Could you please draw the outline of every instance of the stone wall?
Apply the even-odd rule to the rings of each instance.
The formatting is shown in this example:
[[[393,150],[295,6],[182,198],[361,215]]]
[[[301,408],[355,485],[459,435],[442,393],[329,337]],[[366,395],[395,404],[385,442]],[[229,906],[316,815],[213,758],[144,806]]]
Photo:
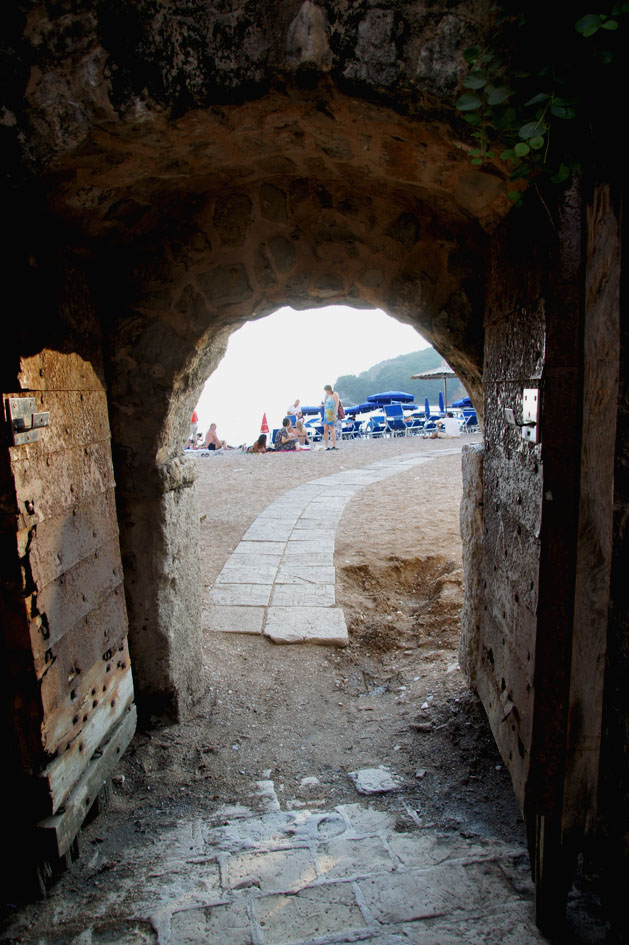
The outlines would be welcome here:
[[[12,190],[7,225],[29,221],[25,252],[41,237],[41,251],[63,244],[86,269],[102,326],[131,643],[140,693],[179,714],[188,712],[195,689],[199,599],[192,551],[182,540],[179,522],[194,521],[192,478],[180,461],[189,419],[203,383],[223,355],[230,331],[285,304],[301,308],[342,301],[360,307],[377,306],[420,329],[458,372],[482,413],[481,378],[483,351],[482,288],[486,242],[510,208],[506,174],[501,166],[474,168],[469,161],[466,127],[452,104],[465,68],[464,49],[491,29],[490,3],[389,3],[237,2],[226,7],[193,1],[184,7],[161,0],[137,0],[131,3],[84,3],[75,8],[41,2],[5,18],[3,60],[11,77],[4,88],[2,133]]]

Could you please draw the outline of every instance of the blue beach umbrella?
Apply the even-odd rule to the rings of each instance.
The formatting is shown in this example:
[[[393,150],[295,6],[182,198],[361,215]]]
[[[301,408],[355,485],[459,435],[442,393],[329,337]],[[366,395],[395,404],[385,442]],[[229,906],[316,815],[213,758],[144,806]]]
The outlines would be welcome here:
[[[387,391],[368,396],[367,401],[373,404],[380,405],[390,404],[394,402],[403,403],[409,403],[413,401],[414,395],[405,392],[397,391]]]
[[[439,391],[439,410],[441,414],[444,414],[445,412],[443,395],[441,391]]]

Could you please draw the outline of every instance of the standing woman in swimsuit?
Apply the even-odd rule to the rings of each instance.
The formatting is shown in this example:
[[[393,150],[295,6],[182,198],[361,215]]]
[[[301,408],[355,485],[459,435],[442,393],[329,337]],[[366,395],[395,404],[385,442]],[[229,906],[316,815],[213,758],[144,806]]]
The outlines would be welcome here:
[[[336,430],[335,426],[337,418],[339,398],[337,393],[333,389],[331,385],[325,385],[324,390],[323,421],[325,449],[329,449],[336,450]],[[331,431],[332,441],[332,446],[328,447],[328,431]]]

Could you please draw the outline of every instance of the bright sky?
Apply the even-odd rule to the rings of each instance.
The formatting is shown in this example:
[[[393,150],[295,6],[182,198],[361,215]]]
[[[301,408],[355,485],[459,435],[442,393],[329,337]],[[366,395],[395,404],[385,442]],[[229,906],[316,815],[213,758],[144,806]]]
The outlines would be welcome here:
[[[359,373],[382,361],[425,348],[430,346],[413,327],[400,323],[380,310],[360,310],[338,305],[321,309],[300,311],[284,308],[265,318],[249,322],[230,336],[226,356],[205,385],[198,404],[199,430],[205,433],[211,422],[216,422],[218,435],[231,445],[250,444],[259,436],[262,417],[265,412],[270,429],[280,426],[287,408],[298,397],[303,405],[321,404],[324,384],[333,384],[340,375]]]

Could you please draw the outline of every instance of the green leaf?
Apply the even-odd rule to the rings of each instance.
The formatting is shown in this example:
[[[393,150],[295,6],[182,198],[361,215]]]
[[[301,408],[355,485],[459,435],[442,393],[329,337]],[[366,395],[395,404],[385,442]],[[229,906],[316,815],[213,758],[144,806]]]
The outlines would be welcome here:
[[[561,162],[559,169],[556,174],[551,177],[551,182],[556,183],[561,183],[568,179],[570,175],[570,171],[569,167],[565,164]]]
[[[544,145],[545,141],[544,136],[538,135],[529,140],[529,145],[532,150],[537,150],[541,149]]]
[[[529,154],[530,150],[529,145],[524,142],[518,142],[514,148],[514,153],[519,157],[523,157]]]
[[[593,35],[597,32],[601,25],[601,18],[599,14],[587,14],[578,20],[575,26],[575,30],[580,33],[585,37]]]
[[[463,93],[456,102],[456,108],[461,111],[473,111],[481,107],[482,105],[481,99],[477,96],[471,93]]]
[[[508,198],[513,201],[520,199],[521,195],[519,191],[509,191],[508,194]]]
[[[507,149],[500,154],[500,159],[504,161],[512,161],[516,157],[514,149]]]
[[[530,168],[525,164],[519,164],[510,175],[510,180],[516,180],[526,178],[530,176]]]
[[[468,63],[474,62],[478,56],[480,52],[480,47],[476,46],[472,46],[467,48],[464,52],[464,57]]]
[[[469,154],[474,157],[479,156],[482,154],[482,150],[479,148],[472,148],[474,149],[470,149]]]
[[[602,24],[602,28],[608,30],[618,30],[618,22],[612,19],[608,19]]]
[[[471,164],[477,166],[479,166],[483,164],[483,159],[480,157],[476,157],[472,159]]]
[[[553,103],[550,107],[551,114],[556,117],[564,119],[573,119],[576,115],[575,109],[569,106]]]
[[[537,136],[546,132],[547,126],[545,122],[540,120],[529,122],[520,127],[518,133],[520,138],[527,139]]]
[[[464,120],[473,126],[479,126],[481,123],[481,115],[477,112],[471,112],[464,114]]]
[[[492,86],[488,86],[487,89],[488,96],[487,101],[490,106],[500,105],[507,101],[512,94],[512,90],[506,86],[502,86],[496,87]]]
[[[464,79],[463,84],[464,88],[477,89],[481,89],[487,84],[488,78],[481,73],[472,73]]]
[[[523,107],[527,107],[541,103],[548,100],[550,97],[550,95],[546,93],[539,93],[525,103]]]

